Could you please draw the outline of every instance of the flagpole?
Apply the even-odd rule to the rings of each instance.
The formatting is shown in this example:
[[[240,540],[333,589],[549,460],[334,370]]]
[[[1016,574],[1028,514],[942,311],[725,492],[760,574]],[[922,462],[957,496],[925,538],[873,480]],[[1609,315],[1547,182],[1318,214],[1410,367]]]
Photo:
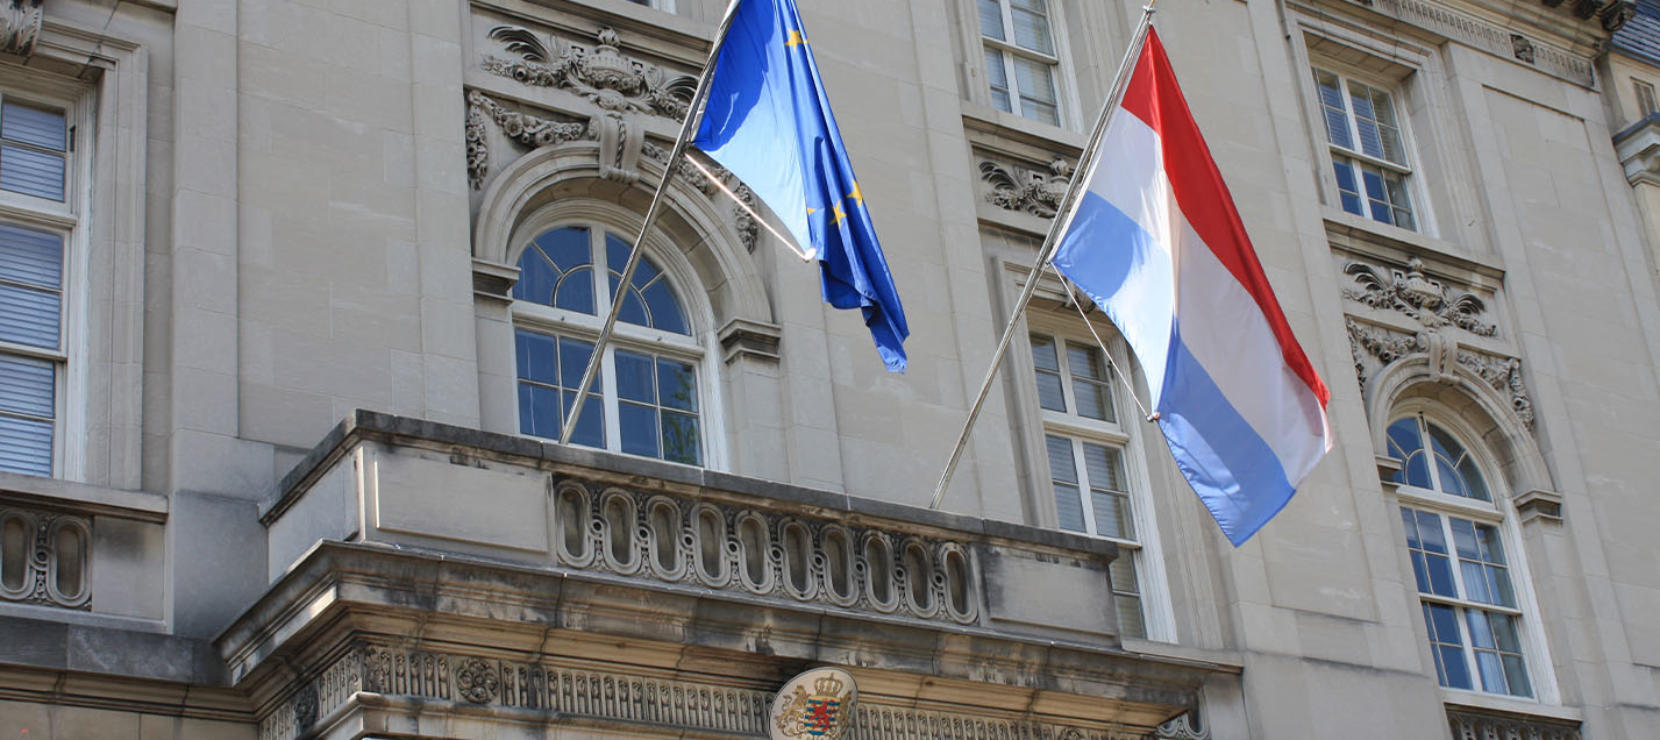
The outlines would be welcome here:
[[[982,409],[1002,360],[1010,345],[1021,315],[1034,295],[1045,265],[1053,255],[1060,235],[1064,234],[1075,216],[1075,205],[1080,192],[1091,180],[1097,164],[1095,155],[1114,112],[1121,102],[1127,83],[1127,77],[1142,49],[1153,17],[1155,0],[1148,0],[1144,13],[1134,33],[1090,138],[1080,156],[1080,167],[1076,168],[1025,284],[996,347],[990,365],[934,491],[930,508],[938,509],[963,453],[975,422]]]
[[[622,304],[641,258],[643,242],[660,211],[663,198],[674,175],[676,166],[687,149],[691,135],[700,119],[703,104],[718,56],[741,0],[731,0],[721,20],[680,131],[664,165],[664,172],[645,214],[612,298],[608,313],[578,388],[573,405],[564,423],[559,440],[561,444],[568,444],[580,417],[581,411],[601,365],[604,351],[611,337],[620,314]]]

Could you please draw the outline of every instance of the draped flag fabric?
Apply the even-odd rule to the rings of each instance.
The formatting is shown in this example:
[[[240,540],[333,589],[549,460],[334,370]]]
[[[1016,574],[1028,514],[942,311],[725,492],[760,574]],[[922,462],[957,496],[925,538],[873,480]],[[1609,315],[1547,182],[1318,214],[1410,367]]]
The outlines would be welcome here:
[[[703,116],[693,142],[707,154],[736,175],[770,207],[799,245],[811,253],[820,265],[824,299],[836,308],[859,308],[888,370],[902,373],[907,365],[903,342],[909,333],[901,304],[831,110],[798,12],[792,0],[740,0],[715,65]]]
[[[1118,326],[1145,369],[1159,425],[1181,470],[1235,547],[1243,543],[1281,509],[1332,443],[1325,408],[1330,394],[1293,335],[1253,249],[1232,200],[1182,96],[1156,32],[1148,35],[1119,108],[1111,117],[1070,223],[1052,263],[1091,297]]]

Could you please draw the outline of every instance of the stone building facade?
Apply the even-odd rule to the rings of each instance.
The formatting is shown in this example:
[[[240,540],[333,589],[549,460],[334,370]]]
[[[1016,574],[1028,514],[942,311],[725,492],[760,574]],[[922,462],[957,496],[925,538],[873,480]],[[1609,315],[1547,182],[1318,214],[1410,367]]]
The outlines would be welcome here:
[[[1126,390],[1147,385],[1112,328],[1031,263],[1141,10],[1132,0],[798,0],[911,324],[909,373],[886,374],[857,315],[825,308],[814,275],[731,198],[755,204],[740,181],[678,165],[573,446],[551,441],[675,135],[724,4],[716,0],[0,0],[0,736],[57,739],[767,737],[772,695],[804,669],[836,666],[857,681],[851,738],[1524,738],[1634,740],[1660,735],[1660,308],[1648,109],[1631,78],[1655,84],[1649,0],[1163,0],[1156,25],[1290,322],[1330,388],[1335,447],[1282,514],[1240,549],[1227,545]],[[1038,291],[941,511],[926,503],[1015,295],[1033,279]]]

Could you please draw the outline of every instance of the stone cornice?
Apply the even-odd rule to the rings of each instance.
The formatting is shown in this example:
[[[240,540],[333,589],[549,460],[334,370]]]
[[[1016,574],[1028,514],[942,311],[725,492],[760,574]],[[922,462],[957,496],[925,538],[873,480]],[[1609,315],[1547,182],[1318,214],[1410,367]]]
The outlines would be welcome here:
[[[1628,182],[1632,185],[1647,185],[1660,187],[1660,114],[1650,114],[1644,119],[1614,135],[1613,142]]]

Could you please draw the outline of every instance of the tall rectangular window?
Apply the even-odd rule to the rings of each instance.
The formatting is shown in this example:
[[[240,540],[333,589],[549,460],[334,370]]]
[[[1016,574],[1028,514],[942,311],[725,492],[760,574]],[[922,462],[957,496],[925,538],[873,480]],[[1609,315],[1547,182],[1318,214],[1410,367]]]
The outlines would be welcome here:
[[[1412,173],[1393,95],[1382,88],[1347,78],[1337,73],[1316,68],[1314,74],[1342,209],[1384,223],[1415,230],[1417,225],[1408,182]]]
[[[1640,115],[1645,117],[1655,113],[1660,109],[1657,105],[1656,92],[1653,85],[1644,81],[1632,79]]]
[[[46,476],[55,474],[56,449],[61,437],[62,391],[68,360],[65,326],[66,231],[13,218],[0,219],[0,470]],[[61,221],[67,199],[70,130],[65,110],[18,101],[0,92],[0,200],[17,212],[40,211],[44,222]]]
[[[1059,63],[1046,0],[977,0],[986,69],[993,104],[999,109],[1050,124],[1060,125],[1060,110],[1057,77]]]
[[[1122,635],[1146,637],[1146,619],[1141,588],[1147,558],[1136,522],[1136,513],[1147,504],[1133,489],[1127,473],[1126,450],[1130,438],[1119,422],[1111,368],[1099,347],[1047,334],[1032,334],[1030,341],[1039,404],[1042,410],[1050,485],[1060,529],[1114,540],[1122,552],[1111,568],[1111,581]]]

